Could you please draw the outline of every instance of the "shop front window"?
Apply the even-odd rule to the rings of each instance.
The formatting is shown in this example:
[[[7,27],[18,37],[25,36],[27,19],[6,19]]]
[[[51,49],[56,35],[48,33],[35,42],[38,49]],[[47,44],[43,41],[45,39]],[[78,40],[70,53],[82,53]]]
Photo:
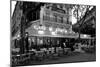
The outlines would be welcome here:
[[[37,38],[37,45],[43,45],[43,38]]]
[[[63,17],[61,17],[61,23],[63,23]]]
[[[54,14],[55,22],[57,22],[57,16],[55,15]]]

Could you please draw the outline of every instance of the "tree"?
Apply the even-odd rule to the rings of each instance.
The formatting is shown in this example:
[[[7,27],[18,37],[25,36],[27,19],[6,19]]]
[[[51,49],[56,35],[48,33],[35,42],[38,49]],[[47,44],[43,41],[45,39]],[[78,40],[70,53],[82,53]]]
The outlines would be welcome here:
[[[82,18],[86,16],[86,15],[89,11],[90,7],[91,7],[93,6],[85,5],[74,5],[73,8],[73,16],[77,19],[77,23],[80,22],[79,24],[78,32],[79,34],[79,43],[80,41],[80,34],[82,26],[84,23],[85,18]],[[82,21],[80,21],[80,20],[81,20]]]

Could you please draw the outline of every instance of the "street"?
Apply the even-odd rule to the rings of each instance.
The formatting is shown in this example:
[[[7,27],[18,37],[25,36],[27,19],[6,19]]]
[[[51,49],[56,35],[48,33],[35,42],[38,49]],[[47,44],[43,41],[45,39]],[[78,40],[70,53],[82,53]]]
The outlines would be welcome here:
[[[83,62],[96,61],[96,57],[95,54],[91,53],[93,54],[87,53],[70,53],[72,54],[61,56],[63,57],[57,57],[54,59],[55,58],[51,59],[45,59],[41,61],[35,61],[31,60],[31,59],[25,62],[25,64],[20,64],[21,66],[26,65],[37,65],[50,64],[64,63],[71,63],[76,62],[74,63],[79,62]],[[19,65],[18,64],[18,66],[19,66]]]

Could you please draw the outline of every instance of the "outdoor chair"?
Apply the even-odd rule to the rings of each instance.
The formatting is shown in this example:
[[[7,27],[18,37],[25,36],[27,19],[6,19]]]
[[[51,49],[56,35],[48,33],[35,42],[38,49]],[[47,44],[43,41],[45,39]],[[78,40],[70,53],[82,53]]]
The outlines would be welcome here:
[[[34,49],[30,50],[29,51],[29,55],[31,60],[35,60],[36,59],[35,56],[36,50]]]
[[[69,53],[71,53],[71,49],[69,48],[64,48],[64,54],[67,55]]]
[[[29,58],[30,60],[30,56],[27,54],[21,54],[19,55],[13,55],[12,58],[12,62],[16,65],[17,65],[25,63]]]
[[[36,58],[36,60],[41,61],[43,60],[44,52],[42,51],[37,51],[35,56]]]
[[[58,54],[58,56],[63,56],[63,49],[62,48],[58,48],[57,52]]]
[[[52,59],[57,59],[58,57],[58,50],[60,49],[56,48],[56,53],[53,49],[54,52],[52,54]]]
[[[51,55],[51,51],[48,49],[47,51],[46,49],[45,57],[46,59],[50,59],[52,54]]]

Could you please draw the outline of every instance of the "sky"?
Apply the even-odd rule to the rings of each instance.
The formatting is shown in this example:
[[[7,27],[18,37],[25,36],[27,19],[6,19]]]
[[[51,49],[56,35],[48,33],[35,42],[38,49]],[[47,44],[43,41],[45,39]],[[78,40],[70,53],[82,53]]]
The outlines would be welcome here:
[[[11,9],[11,17],[12,15],[13,14],[16,3],[16,1],[11,1],[11,6],[12,4]]]
[[[12,4],[11,9],[12,7],[11,12],[11,17],[13,14],[15,8],[16,2],[17,1],[12,1]],[[74,24],[78,21],[77,20],[73,15],[73,11],[72,14],[72,24]]]
[[[72,12],[72,24],[74,24],[78,21],[77,20],[73,15],[73,9]]]

